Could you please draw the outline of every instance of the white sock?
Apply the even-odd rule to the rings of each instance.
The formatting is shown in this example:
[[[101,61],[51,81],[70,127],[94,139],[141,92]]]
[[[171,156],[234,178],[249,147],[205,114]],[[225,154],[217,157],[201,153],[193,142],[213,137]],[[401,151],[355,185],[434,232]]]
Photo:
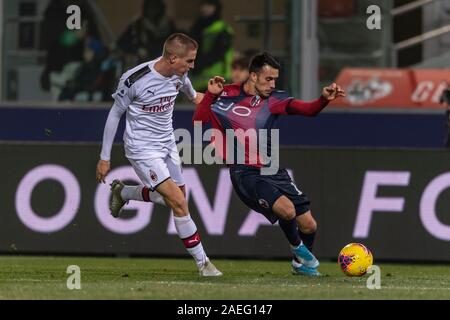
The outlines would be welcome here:
[[[175,227],[179,236],[182,240],[185,246],[187,251],[192,255],[196,263],[199,268],[206,262],[207,257],[202,245],[198,231],[196,226],[194,222],[189,215],[182,217],[178,217],[174,216]]]
[[[132,200],[143,201],[147,202],[151,202],[167,206],[162,195],[155,191],[150,191],[147,187],[139,185],[140,186],[129,186],[125,185],[121,192],[121,196],[124,201]],[[149,198],[144,198],[147,194]]]
[[[126,201],[131,200],[144,201],[142,196],[142,192],[143,186],[129,186],[125,185],[121,192],[121,195],[122,199]]]

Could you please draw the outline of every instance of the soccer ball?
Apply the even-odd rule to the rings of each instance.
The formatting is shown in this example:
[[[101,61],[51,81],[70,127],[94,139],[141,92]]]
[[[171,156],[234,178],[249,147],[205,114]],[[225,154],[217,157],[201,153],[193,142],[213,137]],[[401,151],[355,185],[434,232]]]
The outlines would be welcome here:
[[[362,244],[358,243],[350,243],[343,248],[340,252],[338,258],[338,263],[342,271],[348,276],[362,276],[366,274],[367,270],[373,263],[373,258],[372,254],[368,248]]]

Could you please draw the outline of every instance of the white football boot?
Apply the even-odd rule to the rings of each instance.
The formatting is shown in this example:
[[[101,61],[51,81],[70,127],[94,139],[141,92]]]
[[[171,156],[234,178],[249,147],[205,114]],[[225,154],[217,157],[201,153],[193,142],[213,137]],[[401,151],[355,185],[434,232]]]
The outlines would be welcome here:
[[[125,201],[122,199],[121,192],[124,187],[124,183],[121,181],[116,179],[110,184],[111,188],[111,192],[112,194],[110,200],[109,207],[111,214],[114,218],[118,218],[120,215],[121,210],[123,207],[128,201]]]
[[[207,258],[204,264],[199,268],[199,272],[200,276],[206,276],[204,277],[213,276],[222,276],[223,274],[223,273],[219,271],[209,259],[210,258]]]

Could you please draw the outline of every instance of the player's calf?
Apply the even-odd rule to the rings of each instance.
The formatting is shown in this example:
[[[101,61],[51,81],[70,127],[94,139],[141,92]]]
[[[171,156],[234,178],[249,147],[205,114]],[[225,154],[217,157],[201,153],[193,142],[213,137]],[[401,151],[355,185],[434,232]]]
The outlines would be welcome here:
[[[186,249],[193,257],[199,269],[200,274],[206,276],[213,276],[222,275],[209,260],[202,246],[200,235],[194,222],[189,213],[187,204],[182,191],[170,178],[157,187],[157,191],[163,195],[168,206],[172,208],[174,215],[173,217],[176,230]]]
[[[162,195],[155,191],[151,191],[148,187],[140,185],[134,186],[124,185],[124,186],[121,192],[121,196],[123,200],[127,201],[131,200],[156,203],[167,206]]]
[[[305,245],[308,249],[308,250],[312,252],[314,242],[317,228],[317,223],[313,217],[310,211],[309,211],[305,213],[301,215],[300,215],[296,218],[298,226],[298,233],[301,239]]]
[[[294,260],[310,268],[316,268],[319,266],[319,262],[312,253],[313,241],[314,243],[316,228],[317,230],[317,224],[310,211],[308,211],[296,217],[296,222],[298,226],[298,234],[301,240],[302,240],[302,244],[296,248],[292,247],[292,252],[294,255]]]
[[[181,188],[175,184],[174,180],[168,179],[156,187],[156,190],[163,196],[166,203],[173,211],[175,217],[183,217],[189,214],[188,206],[184,195]]]

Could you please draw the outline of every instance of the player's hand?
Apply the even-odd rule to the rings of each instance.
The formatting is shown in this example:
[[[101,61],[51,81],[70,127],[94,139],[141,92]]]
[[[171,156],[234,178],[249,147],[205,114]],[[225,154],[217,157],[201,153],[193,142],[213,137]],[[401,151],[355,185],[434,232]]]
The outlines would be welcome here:
[[[193,103],[197,105],[200,104],[203,99],[204,95],[203,93],[198,92],[197,91],[196,96],[192,101]]]
[[[101,160],[101,158],[98,162],[96,170],[96,179],[98,183],[105,183],[105,178],[109,172],[110,170],[110,161]]]
[[[334,100],[340,97],[345,97],[346,95],[345,91],[338,85],[335,83],[334,83],[329,86],[324,88],[323,87],[322,96],[325,98],[330,101]]]
[[[224,77],[216,76],[213,78],[209,79],[208,84],[208,91],[212,94],[216,95],[220,95],[223,90],[225,81]]]

